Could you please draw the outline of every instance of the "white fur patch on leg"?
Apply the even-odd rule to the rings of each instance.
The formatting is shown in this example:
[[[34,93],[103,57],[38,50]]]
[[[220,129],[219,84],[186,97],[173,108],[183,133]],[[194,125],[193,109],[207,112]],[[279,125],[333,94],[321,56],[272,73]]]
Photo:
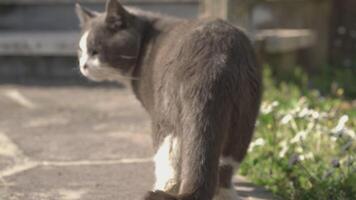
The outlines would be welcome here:
[[[215,195],[213,200],[240,200],[242,199],[238,196],[236,191],[232,188],[219,188],[219,189],[216,195]]]
[[[156,182],[154,188],[154,190],[170,191],[175,187],[178,182],[178,169],[177,171],[178,165],[180,152],[177,138],[174,138],[171,134],[165,138],[160,147],[156,153],[154,157]]]

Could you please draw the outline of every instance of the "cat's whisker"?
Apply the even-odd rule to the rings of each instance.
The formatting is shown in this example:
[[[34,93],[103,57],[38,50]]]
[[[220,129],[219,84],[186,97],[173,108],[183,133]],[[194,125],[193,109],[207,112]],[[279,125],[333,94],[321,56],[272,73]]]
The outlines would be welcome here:
[[[136,57],[134,56],[120,55],[119,54],[120,58],[130,60],[136,59]]]
[[[74,67],[70,69],[72,70],[70,71],[76,72],[80,72],[80,69],[78,67]]]

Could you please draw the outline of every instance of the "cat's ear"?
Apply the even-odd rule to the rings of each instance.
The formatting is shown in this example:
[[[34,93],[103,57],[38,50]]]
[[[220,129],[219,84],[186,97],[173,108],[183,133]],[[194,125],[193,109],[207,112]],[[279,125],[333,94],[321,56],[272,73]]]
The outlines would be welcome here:
[[[125,9],[118,1],[119,0],[108,0],[106,6],[106,20],[105,18],[108,27],[111,29],[116,30],[122,28],[124,28],[127,24],[127,19],[128,13]]]
[[[85,23],[86,25],[88,21],[93,18],[97,15],[95,12],[83,7],[78,3],[76,5],[76,13],[78,17],[80,22],[80,26],[83,27],[84,27]]]

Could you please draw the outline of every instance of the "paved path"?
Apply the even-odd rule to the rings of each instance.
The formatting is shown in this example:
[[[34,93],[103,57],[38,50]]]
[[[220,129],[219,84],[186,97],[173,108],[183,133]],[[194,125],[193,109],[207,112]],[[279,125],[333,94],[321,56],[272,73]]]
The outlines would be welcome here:
[[[148,117],[133,96],[127,90],[115,88],[69,87],[31,87],[4,85],[0,87],[0,200],[140,200],[147,189],[151,188],[153,183],[153,169],[149,122]],[[262,189],[253,186],[239,177],[239,193],[247,199],[270,199],[268,194]]]

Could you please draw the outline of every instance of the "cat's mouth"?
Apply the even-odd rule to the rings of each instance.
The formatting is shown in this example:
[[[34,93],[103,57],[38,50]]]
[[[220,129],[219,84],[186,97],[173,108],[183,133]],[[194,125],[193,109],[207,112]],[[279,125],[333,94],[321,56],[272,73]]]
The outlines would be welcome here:
[[[110,67],[103,65],[96,65],[87,64],[80,66],[80,70],[83,76],[84,76],[91,80],[96,81],[104,81],[106,80],[111,81],[115,80],[119,73],[118,71]]]
[[[80,70],[83,76],[93,81],[98,81],[96,82],[105,81],[118,81],[120,82],[130,80],[136,80],[137,78],[129,76],[123,75],[123,73],[118,69],[104,64],[98,65],[91,65],[85,64],[87,65],[80,66]]]

